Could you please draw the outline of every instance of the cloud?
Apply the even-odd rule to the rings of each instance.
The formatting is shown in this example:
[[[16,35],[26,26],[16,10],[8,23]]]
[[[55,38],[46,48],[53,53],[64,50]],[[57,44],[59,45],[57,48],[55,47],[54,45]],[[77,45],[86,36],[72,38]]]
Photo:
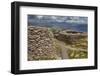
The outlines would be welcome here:
[[[39,19],[42,19],[44,17],[41,15],[35,16]]]
[[[76,17],[72,16],[74,17],[70,17],[70,19],[67,19],[66,22],[70,23],[74,23],[83,24],[87,24],[88,20],[87,21],[87,17],[78,17],[74,16]]]
[[[43,15],[36,15],[36,17],[33,17],[33,20],[39,21],[39,20],[43,21],[52,22],[59,22],[72,23],[83,24],[87,24],[88,20],[88,18],[87,17],[73,16],[57,16]]]
[[[52,19],[56,20],[58,18],[55,16],[51,16]]]

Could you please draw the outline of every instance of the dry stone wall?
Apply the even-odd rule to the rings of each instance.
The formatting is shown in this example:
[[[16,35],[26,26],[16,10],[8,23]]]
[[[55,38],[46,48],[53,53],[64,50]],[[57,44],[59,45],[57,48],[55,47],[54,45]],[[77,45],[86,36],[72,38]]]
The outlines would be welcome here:
[[[67,34],[61,33],[57,33],[59,34],[55,35],[55,38],[61,41],[66,42],[66,44],[69,43],[67,44],[72,44],[76,43],[79,39],[82,39],[87,38],[87,34],[79,33],[80,34],[75,33],[77,34],[71,34],[65,33]]]
[[[52,60],[57,58],[55,49],[53,45],[53,34],[45,27],[40,27],[32,26],[28,26],[28,59],[29,61],[36,60]]]

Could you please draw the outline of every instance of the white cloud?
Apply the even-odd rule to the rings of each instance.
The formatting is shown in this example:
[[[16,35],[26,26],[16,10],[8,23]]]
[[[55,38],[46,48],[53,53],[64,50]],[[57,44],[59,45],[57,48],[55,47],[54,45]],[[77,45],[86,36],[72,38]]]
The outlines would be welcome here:
[[[55,20],[56,19],[58,18],[55,16],[51,16],[51,18]]]
[[[67,19],[66,22],[73,23],[86,24],[87,24],[87,18],[85,17],[70,17],[70,19]]]
[[[39,19],[42,19],[44,17],[40,15],[36,17]]]
[[[87,24],[87,20],[88,22],[87,17],[83,17],[75,16],[51,16],[41,15],[37,15],[36,17],[41,20],[52,21],[50,22],[54,21],[53,22],[55,21],[57,22],[61,22],[74,23],[83,24]]]

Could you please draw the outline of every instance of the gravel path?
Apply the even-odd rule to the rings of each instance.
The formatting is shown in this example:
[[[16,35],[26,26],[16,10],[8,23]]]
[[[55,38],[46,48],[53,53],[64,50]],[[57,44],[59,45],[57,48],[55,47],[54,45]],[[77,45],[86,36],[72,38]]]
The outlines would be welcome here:
[[[68,55],[66,45],[65,43],[56,39],[55,39],[57,43],[61,48],[61,59],[68,59]]]

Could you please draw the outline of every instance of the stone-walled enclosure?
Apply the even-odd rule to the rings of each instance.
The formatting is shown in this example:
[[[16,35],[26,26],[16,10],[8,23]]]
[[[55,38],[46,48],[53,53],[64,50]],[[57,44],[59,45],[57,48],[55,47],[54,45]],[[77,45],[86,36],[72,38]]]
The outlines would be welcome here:
[[[70,32],[67,30],[60,30],[60,31],[57,29],[53,30],[55,29],[48,27],[44,27],[29,25],[28,28],[28,61],[39,60],[51,60],[72,59],[87,58],[88,56],[88,52],[87,47],[88,49],[88,43],[87,39],[88,37],[87,33],[83,32],[78,32],[70,30]]]

